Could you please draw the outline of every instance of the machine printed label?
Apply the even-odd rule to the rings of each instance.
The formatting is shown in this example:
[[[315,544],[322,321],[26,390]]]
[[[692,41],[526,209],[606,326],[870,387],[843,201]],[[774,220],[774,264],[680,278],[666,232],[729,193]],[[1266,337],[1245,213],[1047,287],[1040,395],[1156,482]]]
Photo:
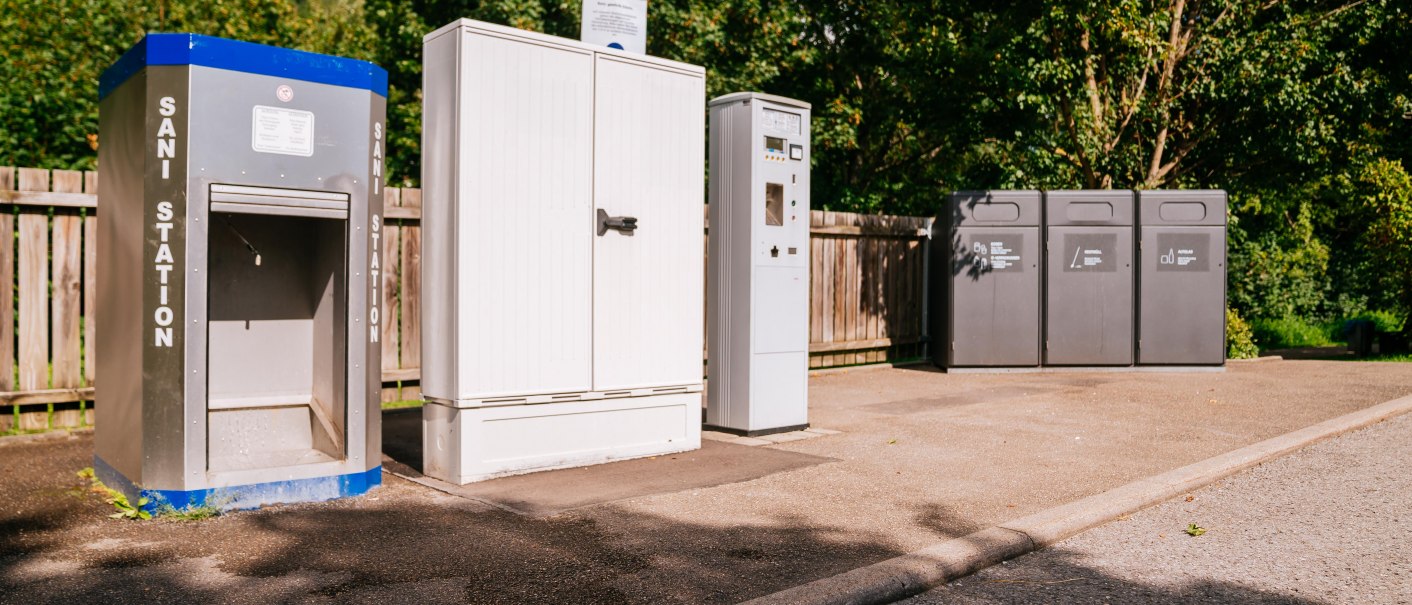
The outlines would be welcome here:
[[[368,318],[369,336],[368,343],[380,343],[382,311],[380,304],[382,291],[381,286],[381,277],[383,269],[380,265],[382,242],[382,218],[379,212],[373,212],[370,217],[369,242],[368,254],[369,258],[369,273],[370,292],[368,302],[369,314]],[[383,123],[373,122],[373,132],[371,166],[372,179],[371,184],[372,199],[368,202],[376,209],[382,208],[382,204],[376,201],[383,195],[381,187],[383,156]]]
[[[796,135],[801,134],[802,122],[802,115],[768,108],[764,108],[762,112],[762,124],[764,129],[772,131]]]
[[[147,242],[152,270],[156,278],[155,299],[151,304],[151,318],[152,322],[151,347],[174,349],[177,318],[177,282],[182,277],[178,268],[177,255],[182,249],[180,238],[181,231],[176,219],[176,205],[168,198],[155,201]],[[184,185],[180,174],[172,175],[172,162],[176,155],[177,141],[178,106],[174,97],[166,96],[158,100],[157,114],[160,118],[155,135],[155,159],[160,165],[156,192],[164,198],[164,193],[179,191]]]
[[[1183,272],[1204,272],[1209,270],[1209,262],[1210,234],[1198,233],[1158,233],[1156,237],[1157,247],[1157,263],[1156,270],[1160,272],[1174,271]]]
[[[257,152],[309,157],[313,155],[315,116],[312,112],[290,109],[256,105],[253,109],[252,124],[252,149]]]
[[[1024,272],[1023,263],[1022,236],[1017,234],[980,234],[971,236],[969,247],[961,258],[961,262],[968,267],[968,271],[979,274],[994,272]]]
[[[1117,242],[1117,234],[1093,234],[1066,234],[1063,239],[1064,243],[1063,252],[1064,272],[1117,272],[1116,250]]]

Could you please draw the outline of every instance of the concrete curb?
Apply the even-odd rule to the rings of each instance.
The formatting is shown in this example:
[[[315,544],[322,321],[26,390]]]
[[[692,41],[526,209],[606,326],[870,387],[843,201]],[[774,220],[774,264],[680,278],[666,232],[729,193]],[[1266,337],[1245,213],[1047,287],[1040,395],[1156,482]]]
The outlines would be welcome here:
[[[1335,418],[1155,476],[1142,479],[1108,491],[881,562],[748,601],[747,605],[805,604],[841,604],[856,605],[886,603],[906,598],[1005,560],[1026,554],[1087,530],[1193,490],[1330,437],[1357,430],[1412,411],[1412,396],[1407,396]]]

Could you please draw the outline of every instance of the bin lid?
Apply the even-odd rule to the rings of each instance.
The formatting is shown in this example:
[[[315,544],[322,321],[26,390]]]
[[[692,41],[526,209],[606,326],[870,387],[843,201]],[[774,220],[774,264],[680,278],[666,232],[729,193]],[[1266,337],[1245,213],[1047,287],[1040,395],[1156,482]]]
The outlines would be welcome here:
[[[195,65],[367,90],[386,98],[388,85],[387,72],[375,64],[365,61],[190,33],[150,33],[127,51],[99,77],[99,94],[100,100],[148,65]]]
[[[1041,221],[1041,192],[1034,190],[996,190],[994,191],[958,191],[951,194],[947,207],[949,214],[950,224],[956,227],[1038,227]]]
[[[1134,192],[1130,190],[1069,190],[1067,191],[1048,191],[1044,192],[1046,226],[1134,226],[1135,210]]]
[[[1171,225],[1222,226],[1226,224],[1227,193],[1222,190],[1152,190],[1138,192],[1140,224],[1154,226]]]

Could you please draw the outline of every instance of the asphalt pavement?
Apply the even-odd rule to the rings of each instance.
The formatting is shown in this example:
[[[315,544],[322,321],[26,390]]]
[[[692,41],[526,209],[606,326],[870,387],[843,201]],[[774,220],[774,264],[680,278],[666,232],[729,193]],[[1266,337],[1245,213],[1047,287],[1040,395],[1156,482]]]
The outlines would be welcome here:
[[[0,603],[130,602],[161,603],[218,602],[735,603],[821,580],[1046,511],[1412,393],[1412,365],[1329,361],[1273,361],[1234,364],[1224,373],[1124,372],[970,375],[943,374],[924,367],[849,371],[810,378],[810,424],[840,433],[758,447],[716,442],[696,452],[487,482],[464,496],[449,494],[387,472],[382,487],[363,497],[237,512],[201,522],[109,520],[113,508],[85,490],[75,471],[92,464],[92,433],[39,441],[0,439]],[[405,436],[386,431],[387,469],[418,464]],[[512,496],[538,495],[532,506],[506,505]]]
[[[1054,546],[990,568],[902,602],[908,605],[1030,603],[1075,604],[1101,603],[1412,604],[1412,416],[1402,416],[1309,447],[1191,493],[1063,541]],[[1186,533],[1191,523],[1206,531],[1197,537]]]

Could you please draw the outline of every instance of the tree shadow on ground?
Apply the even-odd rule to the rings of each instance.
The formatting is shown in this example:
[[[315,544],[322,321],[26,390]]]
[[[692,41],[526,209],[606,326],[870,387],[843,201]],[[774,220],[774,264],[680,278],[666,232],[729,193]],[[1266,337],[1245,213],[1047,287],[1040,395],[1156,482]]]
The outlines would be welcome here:
[[[608,504],[545,518],[523,517],[384,475],[387,484],[367,496],[323,503],[269,507],[196,522],[111,520],[104,516],[112,510],[94,495],[67,493],[82,482],[72,473],[91,457],[91,440],[0,450],[0,469],[21,459],[43,459],[43,472],[27,474],[11,506],[0,509],[0,603],[144,602],[301,603],[736,603],[901,555],[903,550],[883,535],[858,531],[844,518],[822,523],[797,515],[780,515],[747,525],[712,522],[708,513],[688,521],[642,513],[624,505]],[[1084,577],[1116,602],[1204,600],[1241,603],[1293,602],[1234,585],[1214,582],[1173,589],[1107,577],[1072,557],[1045,578]],[[914,521],[943,539],[979,528],[947,505],[922,503]],[[1081,599],[1066,601],[1049,585],[1007,583],[981,595],[985,602],[1094,602]]]
[[[1245,585],[1232,581],[1203,577],[1180,570],[1167,570],[1161,583],[1141,581],[1116,576],[1093,564],[1088,563],[1084,554],[1066,549],[1046,549],[981,571],[905,601],[906,605],[978,605],[1024,603],[1042,603],[1056,605],[1110,603],[1214,603],[1244,605],[1313,605],[1323,603],[1321,599],[1299,597]]]

